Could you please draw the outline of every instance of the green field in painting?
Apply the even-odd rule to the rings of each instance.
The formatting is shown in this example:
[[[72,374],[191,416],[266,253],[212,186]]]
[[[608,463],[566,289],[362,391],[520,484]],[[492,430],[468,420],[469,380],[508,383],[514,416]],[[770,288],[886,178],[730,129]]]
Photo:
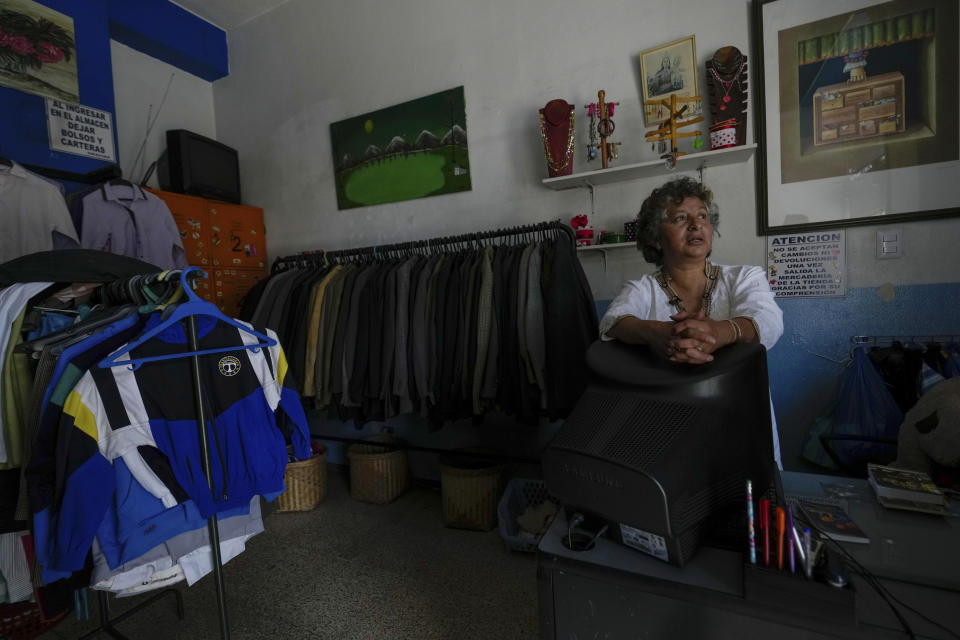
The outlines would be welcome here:
[[[398,155],[367,163],[349,171],[340,172],[337,177],[337,192],[339,208],[343,209],[412,199],[438,194],[469,190],[471,185],[466,151],[462,149],[455,151],[453,147],[413,153],[406,156]],[[454,165],[464,170],[460,175],[454,175]],[[456,164],[451,161],[455,156]]]

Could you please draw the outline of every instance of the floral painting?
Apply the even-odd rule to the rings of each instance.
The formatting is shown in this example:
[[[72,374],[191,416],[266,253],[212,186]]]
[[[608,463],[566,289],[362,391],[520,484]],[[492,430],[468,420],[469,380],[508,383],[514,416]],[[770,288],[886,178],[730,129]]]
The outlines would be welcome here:
[[[0,0],[0,85],[33,94],[74,103],[79,102],[78,77],[73,19],[31,0]]]

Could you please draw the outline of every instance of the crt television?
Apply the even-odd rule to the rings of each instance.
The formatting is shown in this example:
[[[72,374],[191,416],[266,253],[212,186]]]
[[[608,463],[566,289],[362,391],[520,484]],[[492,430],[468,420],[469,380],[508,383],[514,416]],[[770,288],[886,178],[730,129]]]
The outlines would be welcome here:
[[[217,141],[183,129],[167,130],[167,148],[158,164],[158,182],[163,190],[220,200],[240,204],[241,198],[238,153],[232,148]]]
[[[759,344],[738,344],[717,351],[711,364],[694,366],[671,363],[654,355],[648,347],[596,341],[589,349],[586,358],[593,377],[580,400],[541,456],[544,476],[549,491],[570,509],[608,521],[611,535],[623,543],[680,567],[694,554],[712,525],[739,508],[745,536],[746,519],[746,480],[751,478],[756,496],[771,486],[775,469],[765,349]]]

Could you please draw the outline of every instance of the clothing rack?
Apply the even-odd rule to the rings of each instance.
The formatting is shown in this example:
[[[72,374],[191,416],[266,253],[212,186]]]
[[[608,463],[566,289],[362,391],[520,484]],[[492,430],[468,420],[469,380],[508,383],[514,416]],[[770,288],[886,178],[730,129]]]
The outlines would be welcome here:
[[[331,251],[322,250],[308,251],[278,258],[274,261],[272,271],[300,265],[304,266],[321,262],[371,258],[376,259],[383,258],[390,259],[410,253],[427,253],[435,250],[448,249],[455,249],[478,245],[489,240],[506,237],[559,232],[564,234],[570,239],[571,245],[575,247],[575,234],[570,227],[558,220],[514,227],[406,242]]]
[[[200,351],[196,316],[192,314],[186,316],[186,332],[188,351],[181,356],[190,358],[192,387],[194,392],[195,410],[204,473],[210,492],[214,491],[211,454],[206,428],[205,403],[200,371],[199,355],[210,351]],[[107,611],[108,600],[105,592],[98,591],[101,625],[84,636],[79,640],[87,640],[102,631],[119,640],[127,640],[125,636],[114,628],[115,624],[136,613],[156,600],[170,594],[175,597],[178,619],[183,620],[183,605],[181,593],[171,588],[165,588],[112,620]],[[223,640],[229,640],[230,636],[226,607],[218,520],[215,512],[207,521],[219,617],[220,635]],[[188,302],[206,304],[197,297],[189,283],[188,277],[208,276],[197,267],[189,267],[178,273]],[[249,345],[245,347],[236,347],[236,351],[261,345]]]
[[[112,179],[122,177],[122,171],[118,165],[108,165],[84,174],[35,165],[31,165],[23,164],[24,168],[34,173],[57,180],[63,180],[87,184],[97,184]]]
[[[184,617],[184,612],[182,595],[176,590],[172,588],[166,588],[151,596],[118,616],[111,618],[108,609],[108,601],[106,592],[97,590],[100,622],[100,626],[82,636],[79,640],[88,640],[103,631],[117,640],[126,640],[126,637],[114,628],[116,624],[132,616],[159,599],[169,595],[174,596],[178,618],[181,622]]]
[[[273,273],[299,268],[307,268],[331,263],[362,262],[397,259],[412,255],[425,255],[437,252],[480,248],[502,238],[524,238],[530,241],[549,238],[561,238],[573,249],[576,243],[574,230],[559,220],[524,225],[449,236],[340,250],[314,250],[277,258],[272,265]],[[409,450],[442,455],[452,454],[526,464],[539,462],[536,458],[509,455],[504,453],[474,452],[406,444],[404,448]],[[350,444],[364,442],[359,439],[328,434],[313,433],[313,438]]]
[[[906,336],[902,335],[887,335],[873,336],[857,335],[850,338],[851,343],[853,347],[861,346],[867,348],[878,347],[889,347],[898,342],[905,346],[912,344],[925,346],[931,344],[947,345],[954,343],[960,343],[960,334],[919,334]]]
[[[506,462],[512,462],[528,464],[540,464],[539,458],[534,458],[510,455],[501,453],[487,452],[479,450],[475,451],[467,449],[448,449],[407,444],[403,444],[400,448],[404,450],[438,454],[439,455],[454,455],[464,458],[471,458],[483,460],[496,460]],[[313,433],[310,435],[315,439],[353,444],[370,445],[370,440],[362,438],[354,438]]]

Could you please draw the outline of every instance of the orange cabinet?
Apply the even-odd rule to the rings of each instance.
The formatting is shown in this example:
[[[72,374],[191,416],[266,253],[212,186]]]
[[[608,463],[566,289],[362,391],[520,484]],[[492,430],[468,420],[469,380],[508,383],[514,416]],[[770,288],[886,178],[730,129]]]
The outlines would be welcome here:
[[[201,198],[161,191],[149,190],[165,202],[170,210],[177,225],[187,258],[188,264],[203,267],[211,267],[210,249],[209,203]]]
[[[149,189],[167,204],[178,227],[189,265],[202,267],[210,277],[197,280],[197,296],[214,303],[227,315],[236,316],[244,297],[255,284],[266,277],[265,233],[262,208],[230,204],[187,195]]]
[[[238,269],[265,269],[267,264],[263,210],[257,207],[230,204],[177,193],[147,189],[165,201],[171,211],[178,227],[190,265],[209,268],[217,266]]]
[[[196,280],[196,286],[195,293],[202,299],[215,304],[217,300],[215,282],[212,275],[207,274],[211,276],[207,278],[200,278]]]
[[[221,203],[211,203],[209,208],[211,259],[214,266],[236,269],[262,269],[266,267],[266,256],[263,217],[262,209],[254,207]]]
[[[239,312],[242,301],[248,292],[261,280],[267,276],[265,269],[237,269],[214,267],[213,274],[216,299],[216,303],[223,313],[229,316],[236,316]]]

